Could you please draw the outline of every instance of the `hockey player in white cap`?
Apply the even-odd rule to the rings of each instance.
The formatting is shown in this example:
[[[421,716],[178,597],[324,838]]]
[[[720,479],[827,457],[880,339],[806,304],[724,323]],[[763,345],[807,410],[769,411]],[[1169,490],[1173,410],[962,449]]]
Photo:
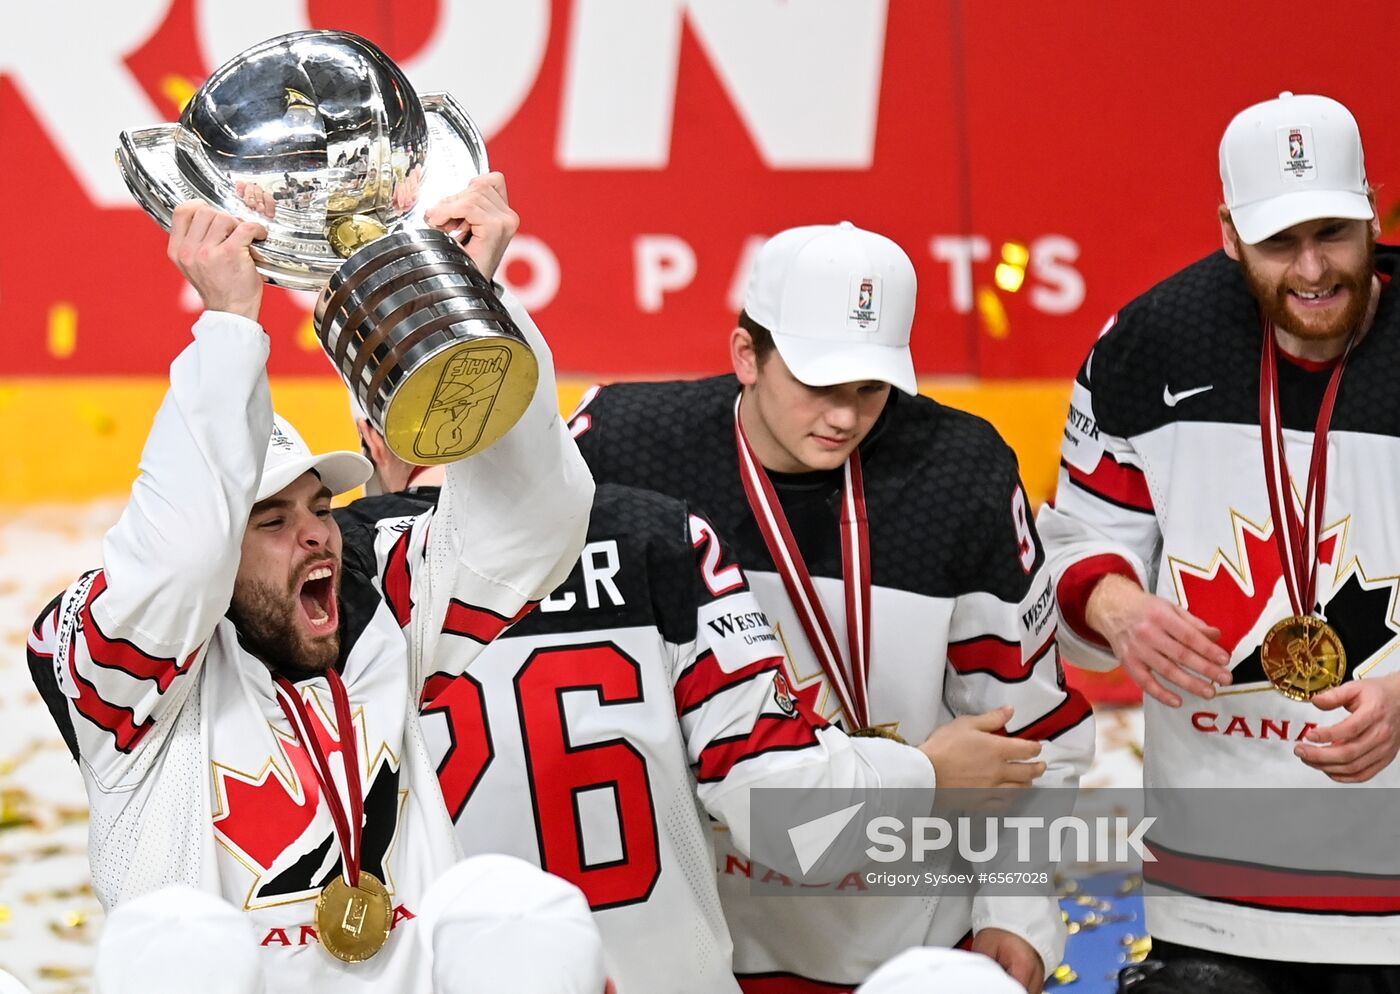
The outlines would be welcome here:
[[[1065,430],[1058,493],[1038,521],[1057,581],[1066,658],[1089,668],[1123,667],[1145,693],[1145,786],[1155,788],[1313,787],[1326,792],[1279,802],[1322,819],[1303,831],[1284,809],[1244,841],[1189,839],[1179,832],[1212,791],[1162,790],[1155,797],[1185,809],[1181,820],[1159,805],[1146,878],[1177,893],[1148,899],[1147,924],[1161,960],[1209,958],[1242,968],[1277,991],[1352,992],[1400,989],[1400,896],[1363,878],[1396,879],[1400,866],[1389,837],[1375,828],[1390,817],[1385,794],[1340,785],[1400,786],[1400,627],[1393,618],[1394,580],[1400,573],[1400,533],[1395,526],[1395,494],[1400,487],[1400,410],[1395,406],[1394,372],[1400,359],[1400,297],[1392,286],[1400,252],[1376,245],[1379,227],[1356,118],[1336,99],[1287,92],[1236,113],[1219,142],[1221,249],[1172,275],[1123,307],[1111,320],[1078,373]]]
[[[356,569],[347,567],[330,500],[369,478],[370,464],[355,452],[313,454],[288,422],[273,416],[266,367],[270,342],[257,322],[263,287],[248,248],[264,231],[195,202],[176,210],[168,253],[205,302],[193,339],[171,366],[171,386],[150,433],[130,503],[103,543],[103,565],[70,587],[38,626],[63,717],[70,723],[91,805],[90,857],[96,894],[108,910],[166,884],[183,883],[224,896],[249,918],[270,992],[427,991],[428,977],[412,938],[419,901],[431,881],[458,858],[453,829],[419,725],[418,708],[429,674],[459,674],[493,637],[557,585],[577,558],[586,529],[593,484],[559,416],[549,349],[525,311],[507,293],[502,299],[540,361],[539,387],[520,422],[490,450],[448,467],[442,497],[432,511],[371,530]],[[428,214],[441,227],[466,233],[465,251],[490,273],[518,221],[493,173]]]
[[[784,642],[794,695],[822,718],[854,734],[922,742],[936,730],[961,743],[934,761],[937,786],[1074,785],[1092,753],[1093,731],[1089,704],[1064,686],[1056,652],[1054,599],[1013,453],[985,421],[918,396],[910,339],[917,293],[913,264],[892,240],[845,223],[792,228],[771,238],[758,253],[729,349],[735,375],[690,382],[615,384],[594,392],[570,423],[597,481],[651,488],[701,506],[743,564],[758,600]],[[1054,897],[946,894],[853,901],[804,887],[782,896],[750,894],[749,862],[730,836],[719,835],[719,888],[735,943],[735,971],[745,991],[847,991],[904,947],[969,943],[1034,991],[1063,955],[1064,929]],[[990,782],[968,763],[991,762]]]

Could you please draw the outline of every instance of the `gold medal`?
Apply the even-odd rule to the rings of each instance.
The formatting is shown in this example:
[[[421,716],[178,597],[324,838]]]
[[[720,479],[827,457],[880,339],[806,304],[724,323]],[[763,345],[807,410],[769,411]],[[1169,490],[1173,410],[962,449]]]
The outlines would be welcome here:
[[[348,258],[361,248],[387,234],[387,228],[374,218],[361,214],[353,214],[334,218],[327,227],[327,238],[333,250],[342,258]]]
[[[1346,670],[1346,655],[1340,636],[1328,623],[1316,617],[1295,615],[1276,623],[1265,636],[1261,648],[1261,661],[1264,672],[1274,687],[1286,697],[1299,701],[1309,701],[1317,694],[1339,685],[1343,680]]]
[[[327,952],[343,962],[362,962],[374,956],[384,945],[389,937],[392,921],[392,905],[385,885],[373,875],[363,870],[359,874],[359,886],[352,887],[343,876],[336,877],[321,893],[317,902],[315,916],[318,939]]]
[[[859,728],[849,734],[853,737],[882,738],[906,745],[908,744],[894,729],[894,723],[887,725],[873,725]]]

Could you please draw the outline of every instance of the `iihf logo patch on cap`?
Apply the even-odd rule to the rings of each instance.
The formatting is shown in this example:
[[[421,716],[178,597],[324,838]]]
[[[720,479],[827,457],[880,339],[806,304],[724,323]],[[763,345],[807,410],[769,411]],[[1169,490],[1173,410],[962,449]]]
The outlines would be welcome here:
[[[1314,153],[1313,137],[1311,127],[1304,125],[1279,128],[1278,139],[1281,169],[1284,178],[1288,180],[1301,181],[1310,181],[1316,179],[1317,169],[1315,161],[1312,157]]]
[[[847,327],[865,331],[874,331],[878,329],[881,298],[881,278],[877,276],[858,276],[851,279],[849,305],[847,317]]]
[[[271,436],[269,443],[270,446],[289,451],[293,451],[296,445],[282,431],[278,425],[274,423]]]

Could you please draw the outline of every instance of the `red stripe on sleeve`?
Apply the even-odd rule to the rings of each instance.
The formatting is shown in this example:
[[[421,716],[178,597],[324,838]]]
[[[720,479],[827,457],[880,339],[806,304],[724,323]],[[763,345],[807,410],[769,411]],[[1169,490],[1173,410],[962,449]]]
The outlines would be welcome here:
[[[78,697],[72,700],[75,709],[80,715],[113,735],[116,749],[124,753],[130,753],[154,725],[149,719],[139,725],[134,723],[134,712],[127,708],[111,705],[101,698],[95,686],[79,676],[70,650],[68,662],[69,673],[79,691]]]
[[[382,582],[385,599],[400,628],[407,626],[412,615],[411,584],[407,553],[411,532],[406,529],[392,546],[387,559]]]
[[[1027,726],[1010,734],[1017,738],[1037,740],[1051,740],[1077,726],[1092,714],[1092,707],[1086,698],[1077,690],[1071,688],[1066,693],[1066,699],[1051,712]]]
[[[983,636],[949,644],[947,652],[950,663],[958,674],[986,673],[1003,682],[1019,682],[1029,677],[1037,664],[1054,646],[1055,633],[1053,628],[1048,638],[1029,658],[1022,659],[1022,648],[1019,642],[1009,642],[994,636]]]
[[[712,652],[706,650],[677,680],[674,689],[676,715],[681,716],[700,706],[720,692],[743,683],[762,673],[774,671],[781,665],[781,657],[769,657],[727,673],[719,664]]]
[[[1153,512],[1153,503],[1144,473],[1140,469],[1118,463],[1108,453],[1104,453],[1095,469],[1087,474],[1064,460],[1060,462],[1073,482],[1083,488],[1114,503],[1139,511],[1149,513]]]
[[[1099,581],[1110,574],[1122,575],[1138,584],[1137,576],[1126,559],[1115,554],[1102,554],[1076,562],[1066,569],[1057,585],[1056,594],[1062,619],[1075,634],[1086,641],[1107,648],[1108,644],[1099,633],[1090,627],[1085,616],[1088,598]]]
[[[455,599],[450,602],[442,633],[466,637],[487,645],[502,633],[505,629],[527,616],[536,606],[538,602],[527,602],[514,617],[506,617],[484,608],[475,607]]]
[[[95,665],[119,670],[139,679],[154,680],[160,693],[165,692],[177,676],[186,671],[199,651],[198,647],[179,665],[174,658],[163,658],[150,655],[126,639],[110,639],[104,635],[92,614],[92,606],[107,587],[105,572],[99,572],[95,578],[81,612],[82,629],[90,658]]]
[[[817,742],[816,729],[802,717],[789,717],[785,715],[763,715],[758,718],[751,733],[747,736],[713,741],[702,750],[696,779],[703,783],[721,780],[740,762],[771,751],[783,751],[804,748]]]

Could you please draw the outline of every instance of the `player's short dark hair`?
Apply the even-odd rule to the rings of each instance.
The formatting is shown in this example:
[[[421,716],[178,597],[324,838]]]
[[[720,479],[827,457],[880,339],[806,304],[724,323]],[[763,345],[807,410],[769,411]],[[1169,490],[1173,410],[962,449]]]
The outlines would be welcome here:
[[[770,331],[752,319],[747,312],[741,310],[738,319],[738,325],[750,334],[757,360],[761,365],[776,348]]]

